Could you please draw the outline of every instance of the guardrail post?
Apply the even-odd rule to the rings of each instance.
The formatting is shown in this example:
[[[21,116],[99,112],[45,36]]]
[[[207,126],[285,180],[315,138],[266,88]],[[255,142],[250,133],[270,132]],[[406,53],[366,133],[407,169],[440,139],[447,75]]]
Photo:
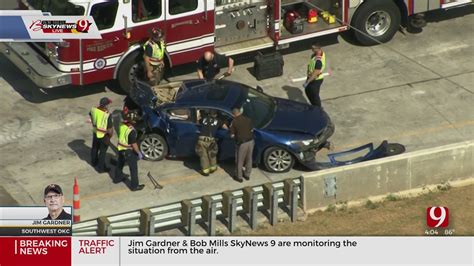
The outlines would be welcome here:
[[[182,223],[184,223],[187,228],[187,236],[189,236],[194,235],[194,231],[196,226],[196,220],[195,216],[196,212],[196,208],[195,208],[190,200],[184,200],[182,201],[181,202],[181,219]]]
[[[243,207],[245,211],[249,216],[249,224],[252,229],[256,229],[257,223],[257,218],[256,220],[257,212],[257,203],[258,203],[256,194],[252,187],[245,187],[243,190],[243,200],[244,204]]]
[[[147,236],[154,234],[154,217],[153,217],[151,212],[149,209],[145,208],[140,210],[140,226],[139,230],[142,235]]]
[[[217,202],[213,201],[212,196],[206,195],[202,197],[202,215],[201,215],[204,221],[208,223],[207,228],[207,232],[209,236],[214,236],[215,234],[216,222],[216,203]]]
[[[263,195],[264,201],[263,201],[265,209],[268,210],[269,214],[269,221],[272,226],[276,224],[277,222],[277,215],[278,201],[278,197],[272,183],[265,183],[263,186]]]
[[[236,204],[236,200],[232,192],[230,191],[224,191],[222,194],[223,198],[223,202],[222,211],[223,215],[229,220],[227,220],[228,224],[227,224],[229,232],[233,233],[235,230],[235,223],[237,216]]]
[[[306,209],[305,190],[304,177],[302,176],[300,176],[300,184],[299,194],[300,196],[299,205],[306,213]]]
[[[289,215],[293,223],[296,219],[296,213],[298,204],[298,200],[297,186],[292,179],[286,179],[284,182],[284,201],[285,205],[289,208]]]
[[[98,224],[97,235],[100,236],[108,236],[112,235],[112,229],[110,225],[110,221],[108,220],[106,216],[102,216],[98,218],[97,219]]]

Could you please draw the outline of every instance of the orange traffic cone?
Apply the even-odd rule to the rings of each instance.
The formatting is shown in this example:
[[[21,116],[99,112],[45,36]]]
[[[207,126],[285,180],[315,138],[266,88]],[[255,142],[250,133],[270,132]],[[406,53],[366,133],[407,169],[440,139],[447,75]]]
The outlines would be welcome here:
[[[75,177],[75,180],[73,188],[73,215],[73,222],[80,222],[80,204],[79,187],[77,181],[77,177]]]

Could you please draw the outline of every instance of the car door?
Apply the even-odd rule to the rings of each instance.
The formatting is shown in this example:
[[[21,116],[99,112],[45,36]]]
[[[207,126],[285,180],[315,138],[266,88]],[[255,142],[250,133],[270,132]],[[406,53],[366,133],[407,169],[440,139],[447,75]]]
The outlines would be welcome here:
[[[227,129],[220,127],[216,133],[216,135],[218,146],[218,160],[227,160],[231,159],[235,157],[235,141],[231,138],[229,129]],[[232,116],[227,113],[222,111],[218,111],[218,115],[219,119],[223,120],[228,127],[232,121]]]
[[[186,157],[191,156],[195,154],[195,145],[196,145],[199,133],[199,130],[195,122],[195,113],[194,109],[190,108],[181,108],[172,108],[165,110],[167,126],[167,132],[166,136],[170,151],[170,155],[177,157]]]

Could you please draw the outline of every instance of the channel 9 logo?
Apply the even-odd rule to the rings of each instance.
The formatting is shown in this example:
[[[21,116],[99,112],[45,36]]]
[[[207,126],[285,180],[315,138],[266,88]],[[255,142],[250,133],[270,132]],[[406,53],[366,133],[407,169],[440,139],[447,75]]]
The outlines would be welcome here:
[[[436,206],[434,207],[428,207],[427,210],[426,220],[427,222],[427,226],[431,228],[440,228],[447,227],[449,224],[449,209],[446,207],[442,207]]]

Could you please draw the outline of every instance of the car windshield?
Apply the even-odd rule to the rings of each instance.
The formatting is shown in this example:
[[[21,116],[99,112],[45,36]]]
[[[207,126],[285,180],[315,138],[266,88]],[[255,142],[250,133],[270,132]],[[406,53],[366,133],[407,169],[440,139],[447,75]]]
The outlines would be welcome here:
[[[269,96],[264,94],[257,91],[252,88],[242,85],[242,91],[236,105],[237,108],[243,108],[243,114],[251,119],[255,128],[261,128],[266,126],[273,118],[275,111],[275,104],[274,100]]]
[[[85,13],[84,7],[70,3],[70,2],[62,0],[28,0],[26,1],[33,9],[40,10],[43,12],[49,12],[53,15],[84,15]]]

